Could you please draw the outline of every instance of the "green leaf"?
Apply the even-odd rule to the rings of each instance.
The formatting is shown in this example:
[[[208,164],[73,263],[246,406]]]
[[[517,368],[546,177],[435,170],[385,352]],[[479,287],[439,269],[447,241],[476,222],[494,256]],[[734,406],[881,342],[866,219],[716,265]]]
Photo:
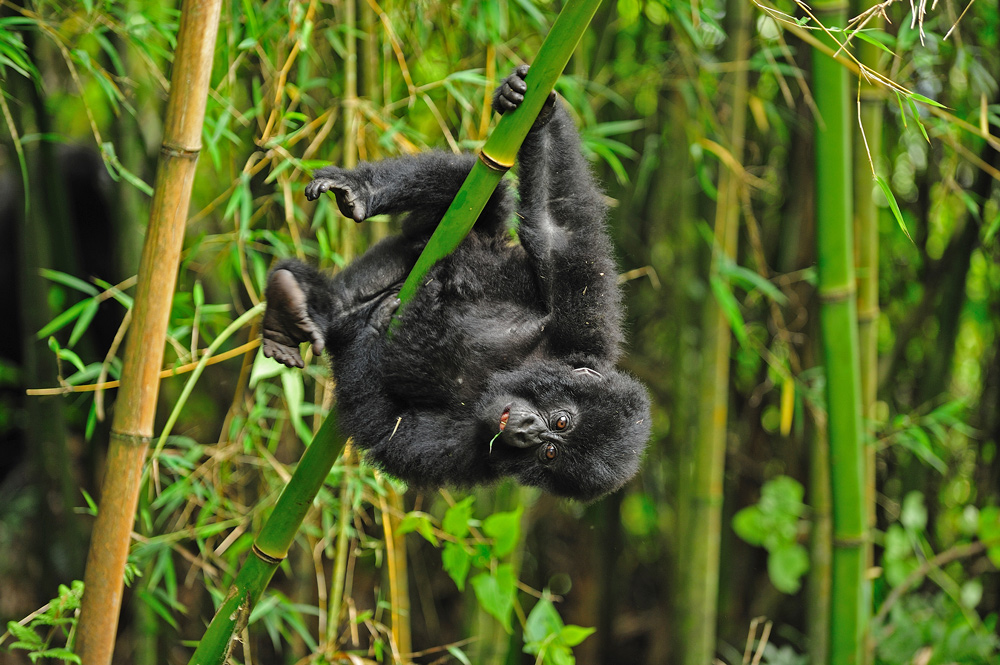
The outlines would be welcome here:
[[[916,93],[910,93],[909,98],[929,105],[944,109],[949,108],[944,105],[938,102],[920,94]]]
[[[980,539],[987,547],[987,555],[994,566],[1000,568],[1000,508],[993,506],[982,508],[979,514],[978,525],[978,534]]]
[[[38,272],[45,278],[49,280],[86,294],[89,296],[95,296],[99,294],[99,290],[91,284],[74,276],[61,272],[49,269],[42,269]]]
[[[68,343],[70,347],[75,346],[90,324],[97,312],[99,307],[98,300],[91,298],[84,301],[88,304],[83,308],[71,333]]]
[[[594,633],[596,629],[592,627],[584,627],[576,625],[567,625],[559,632],[559,641],[568,647],[576,646],[584,641],[588,637]]]
[[[740,538],[752,545],[759,546],[763,544],[765,534],[762,525],[762,517],[760,509],[756,504],[742,509],[735,514],[732,520],[732,525],[734,530]]]
[[[725,256],[726,260],[720,260],[718,265],[719,273],[735,282],[748,291],[755,289],[759,290],[772,300],[781,305],[787,305],[788,299],[784,293],[770,281],[756,272],[740,266]],[[724,255],[720,253],[718,258],[722,259]]]
[[[472,578],[471,582],[478,602],[483,609],[497,619],[508,633],[512,633],[511,619],[516,589],[516,581],[511,564],[502,564],[498,566],[495,574],[481,573]]]
[[[453,542],[446,542],[442,551],[442,565],[445,570],[453,580],[460,591],[464,591],[465,586],[465,582],[471,567],[471,556],[467,551],[462,544]]]
[[[874,175],[875,180],[881,189],[900,228],[909,241],[915,244],[909,232],[903,219],[897,202],[887,182],[880,175]]]
[[[710,277],[710,283],[712,291],[740,346],[746,346],[748,339],[745,327],[745,322],[740,311],[739,304],[726,282],[716,275]]]
[[[493,551],[498,558],[503,557],[512,552],[520,538],[520,524],[523,512],[523,506],[519,506],[515,511],[496,513],[486,518],[483,524],[483,531],[494,540]]]
[[[464,538],[469,532],[469,522],[472,517],[472,505],[474,501],[474,496],[469,496],[464,499],[447,510],[442,523],[442,527],[445,532],[457,538]]]
[[[864,41],[881,49],[887,53],[894,55],[893,51],[888,46],[868,35],[863,31],[859,31],[855,33],[856,37]]]
[[[14,621],[8,621],[7,626],[8,632],[15,637],[17,641],[26,645],[19,648],[29,648],[33,649],[43,646],[44,643],[41,637],[33,630],[27,626],[23,626]]]
[[[453,657],[464,665],[472,665],[470,660],[466,654],[457,647],[453,646],[448,646],[447,649],[448,653],[452,655]]]
[[[922,493],[918,491],[911,491],[905,495],[902,505],[900,516],[900,522],[907,530],[914,531],[922,531],[926,528],[928,517],[928,512],[924,502],[924,497]]]
[[[433,526],[428,515],[421,512],[414,511],[407,514],[400,523],[397,529],[397,533],[401,535],[416,531],[435,547],[439,547],[439,541],[434,533]]]
[[[93,301],[92,297],[76,303],[55,317],[36,334],[36,339],[40,340],[50,336],[70,323],[83,314]]]
[[[774,549],[768,555],[768,573],[772,583],[781,593],[792,594],[797,592],[801,585],[801,578],[809,570],[809,560],[807,551],[801,545],[791,544]]]
[[[548,637],[561,631],[563,627],[562,620],[550,599],[545,595],[534,606],[528,616],[525,624],[524,637],[526,643],[540,643]],[[534,651],[528,653],[538,653]]]

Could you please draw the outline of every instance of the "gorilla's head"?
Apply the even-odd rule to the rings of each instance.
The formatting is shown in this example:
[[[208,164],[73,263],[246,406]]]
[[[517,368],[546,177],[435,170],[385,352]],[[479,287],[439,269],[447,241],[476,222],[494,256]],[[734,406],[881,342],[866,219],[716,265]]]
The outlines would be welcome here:
[[[643,386],[632,377],[608,365],[569,364],[546,360],[533,360],[511,371],[495,373],[477,408],[477,415],[485,431],[493,432],[489,453],[491,466],[498,475],[515,477],[522,484],[536,486],[556,494],[585,501],[593,500],[620,488],[637,472],[650,432],[649,399]]]

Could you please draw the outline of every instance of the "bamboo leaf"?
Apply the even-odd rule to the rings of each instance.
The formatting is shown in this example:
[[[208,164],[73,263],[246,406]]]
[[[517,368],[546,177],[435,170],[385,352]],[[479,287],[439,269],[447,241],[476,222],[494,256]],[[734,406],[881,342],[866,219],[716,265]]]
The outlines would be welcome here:
[[[44,278],[72,289],[86,294],[90,296],[95,296],[99,294],[98,289],[91,284],[72,275],[62,272],[49,269],[43,269],[39,272]]]
[[[859,31],[855,33],[856,37],[882,50],[891,55],[895,55],[891,49],[885,44],[869,35],[864,31]]]
[[[923,95],[916,93],[911,93],[908,97],[912,99],[933,106],[944,109],[949,108],[944,105]]]
[[[744,320],[740,311],[739,304],[726,282],[714,274],[710,279],[710,286],[715,297],[734,334],[741,346],[745,346],[748,340]]]
[[[874,176],[876,182],[882,191],[896,220],[899,227],[910,241],[915,244],[907,228],[895,198],[887,182],[879,175]]]

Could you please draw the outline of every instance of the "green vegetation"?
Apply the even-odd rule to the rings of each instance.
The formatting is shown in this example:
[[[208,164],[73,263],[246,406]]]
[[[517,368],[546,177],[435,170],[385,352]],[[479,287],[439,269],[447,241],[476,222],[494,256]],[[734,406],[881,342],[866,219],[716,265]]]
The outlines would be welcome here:
[[[396,226],[390,218],[359,225],[341,218],[330,196],[311,204],[301,195],[311,169],[427,150],[479,150],[497,127],[488,105],[494,85],[518,62],[540,65],[539,49],[563,5],[540,1],[223,3],[202,122],[190,139],[167,141],[166,155],[195,164],[179,260],[160,250],[145,260],[174,271],[144,286],[136,275],[151,216],[156,169],[168,130],[167,99],[195,99],[190,77],[177,77],[182,6],[113,1],[0,3],[0,271],[7,325],[0,328],[0,610],[3,662],[80,662],[86,549],[115,545],[94,526],[99,510],[116,520],[124,570],[107,574],[110,594],[125,580],[115,659],[139,665],[188,662],[216,610],[240,631],[229,662],[394,663],[753,663],[984,664],[1000,660],[1000,248],[1000,74],[997,3],[937,6],[914,18],[908,2],[850,8],[843,32],[819,3],[623,0],[600,4],[556,85],[581,128],[585,151],[606,188],[629,308],[631,347],[622,364],[647,384],[654,402],[654,437],[640,477],[621,492],[586,507],[508,485],[471,492],[418,493],[370,470],[336,436],[330,377],[322,359],[309,357],[305,371],[291,371],[257,355],[259,313],[268,266],[291,255],[336,271]],[[116,445],[132,442],[132,464],[111,478],[134,483],[137,508],[109,509],[102,480],[118,467]],[[152,424],[123,426],[129,367],[142,359],[152,368],[139,404]],[[161,341],[138,344],[143,293],[153,285],[163,290]],[[231,612],[224,603],[234,587],[260,596],[250,612]],[[297,496],[292,475],[312,476]],[[271,580],[250,592],[245,577]]]

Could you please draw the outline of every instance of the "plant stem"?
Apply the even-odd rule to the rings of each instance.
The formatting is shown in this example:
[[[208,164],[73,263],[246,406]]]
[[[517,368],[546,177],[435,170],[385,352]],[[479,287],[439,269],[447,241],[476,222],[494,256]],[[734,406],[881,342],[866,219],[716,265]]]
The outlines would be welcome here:
[[[813,51],[813,93],[822,117],[816,128],[816,147],[818,283],[823,356],[825,366],[834,532],[833,550],[830,661],[833,665],[859,665],[864,662],[864,642],[867,631],[866,568],[867,515],[864,496],[864,462],[861,420],[861,396],[852,223],[851,132],[847,70],[826,54]],[[842,27],[846,22],[846,3],[834,0],[815,4],[816,12],[829,28]]]
[[[201,136],[221,6],[219,0],[185,0],[182,10],[164,129],[164,137],[151,207],[149,224],[138,271],[139,278],[122,373],[122,385],[116,405],[100,505],[88,557],[76,651],[85,665],[107,665],[112,659],[123,592],[124,573],[147,450],[152,437],[166,333],[179,264]]]
[[[296,534],[335,461],[343,448],[342,439],[336,431],[335,417],[331,414],[324,422],[303,455],[288,484],[279,497],[272,512],[255,540],[251,555],[243,564],[227,595],[205,633],[190,661],[190,665],[222,665],[226,661],[234,634],[246,627],[251,612],[277,568],[287,555]]]

